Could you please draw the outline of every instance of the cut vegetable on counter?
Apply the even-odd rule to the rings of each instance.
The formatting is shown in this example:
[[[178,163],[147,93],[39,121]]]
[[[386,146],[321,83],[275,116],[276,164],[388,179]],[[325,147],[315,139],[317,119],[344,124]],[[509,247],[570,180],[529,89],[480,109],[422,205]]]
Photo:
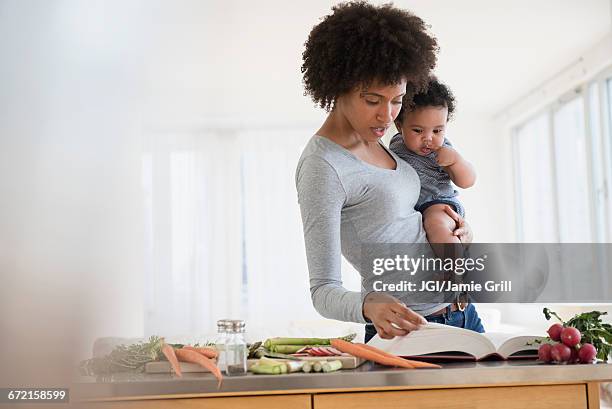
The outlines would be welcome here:
[[[333,338],[291,338],[278,337],[274,338],[270,338],[265,341],[263,345],[267,351],[286,354],[293,354],[307,347],[312,348],[322,348],[329,347]],[[350,342],[357,336],[354,333],[338,338]]]
[[[335,339],[331,341],[332,346],[340,351],[378,363],[382,365],[402,367],[407,369],[424,368],[441,368],[441,366],[425,362],[410,360],[391,354],[369,345],[358,343],[353,343],[340,339]]]
[[[144,372],[147,366],[161,364],[167,361],[166,365],[170,365],[171,371],[179,377],[184,376],[181,367],[181,362],[196,364],[207,371],[211,372],[219,381],[220,387],[222,379],[222,374],[215,361],[219,352],[212,346],[203,347],[198,345],[170,344],[165,342],[164,337],[151,336],[148,342],[143,342],[126,345],[121,344],[113,348],[111,352],[104,356],[100,356],[82,361],[80,365],[81,373],[85,375],[108,375],[120,372]]]

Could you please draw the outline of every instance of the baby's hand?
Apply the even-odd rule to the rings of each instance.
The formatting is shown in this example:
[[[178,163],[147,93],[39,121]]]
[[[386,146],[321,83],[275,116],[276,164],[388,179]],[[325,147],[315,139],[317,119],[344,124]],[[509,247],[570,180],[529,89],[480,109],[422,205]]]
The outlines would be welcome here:
[[[436,161],[439,166],[444,167],[452,166],[457,160],[458,155],[456,151],[452,148],[447,146],[441,146],[436,152]]]

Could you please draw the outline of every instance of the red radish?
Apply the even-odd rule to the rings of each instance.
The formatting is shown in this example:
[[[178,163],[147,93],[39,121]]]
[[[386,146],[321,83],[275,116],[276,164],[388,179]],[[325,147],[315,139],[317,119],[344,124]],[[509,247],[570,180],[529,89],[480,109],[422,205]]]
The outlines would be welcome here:
[[[554,323],[548,330],[549,337],[554,341],[560,341],[560,336],[563,329],[562,325],[558,323]]]
[[[324,356],[324,354],[320,349],[316,347],[312,347],[308,352],[315,356]]]
[[[589,343],[584,343],[578,352],[578,356],[581,363],[592,363],[595,359],[597,354],[597,350],[596,349],[593,345]]]
[[[551,352],[552,346],[549,344],[542,344],[538,349],[538,359],[548,364],[551,360]]]
[[[578,329],[571,327],[565,327],[561,332],[560,337],[562,342],[569,347],[573,347],[580,343],[581,338],[581,334]]]
[[[579,350],[574,347],[571,347],[570,350],[571,352],[570,357],[568,361],[569,364],[573,364],[578,363],[579,359],[578,351]]]
[[[571,350],[567,345],[559,343],[551,347],[551,357],[554,362],[561,363],[566,362],[570,359],[571,355]]]

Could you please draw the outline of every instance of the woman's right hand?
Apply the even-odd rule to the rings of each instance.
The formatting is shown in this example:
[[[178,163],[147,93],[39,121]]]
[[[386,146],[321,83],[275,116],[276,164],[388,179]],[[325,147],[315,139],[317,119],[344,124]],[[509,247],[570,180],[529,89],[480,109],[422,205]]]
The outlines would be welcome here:
[[[427,324],[425,318],[407,307],[396,298],[388,294],[373,292],[366,296],[363,305],[363,316],[371,321],[380,337],[384,339],[391,339],[397,336],[402,336],[419,329],[421,325]]]

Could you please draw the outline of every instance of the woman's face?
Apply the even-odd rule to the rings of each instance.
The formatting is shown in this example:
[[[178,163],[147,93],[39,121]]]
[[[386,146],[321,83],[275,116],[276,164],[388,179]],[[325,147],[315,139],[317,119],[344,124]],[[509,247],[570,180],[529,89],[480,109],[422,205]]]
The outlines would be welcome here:
[[[444,141],[445,128],[447,123],[448,111],[447,107],[443,107],[427,106],[411,112],[406,112],[403,116],[403,120],[401,124],[401,131],[405,145],[411,151],[419,155],[424,156],[428,155],[436,148],[441,147]]]
[[[395,85],[380,85],[376,80],[368,87],[359,87],[339,97],[336,102],[336,108],[346,119],[354,131],[360,135],[364,140],[371,141],[376,141],[382,137],[393,123],[401,108],[402,104],[402,97],[406,91],[406,79],[400,83]]]

